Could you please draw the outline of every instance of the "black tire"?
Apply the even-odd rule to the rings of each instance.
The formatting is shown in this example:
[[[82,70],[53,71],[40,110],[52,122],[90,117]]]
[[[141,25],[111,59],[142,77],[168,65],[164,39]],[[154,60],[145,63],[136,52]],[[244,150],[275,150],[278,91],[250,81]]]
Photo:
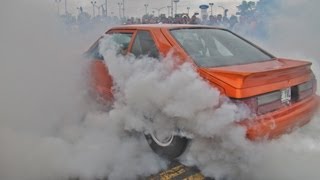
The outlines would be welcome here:
[[[187,147],[189,140],[189,139],[179,136],[173,136],[173,138],[170,144],[166,146],[162,146],[157,143],[153,138],[152,136],[148,134],[149,135],[145,135],[145,137],[149,145],[154,152],[160,156],[169,160],[171,160],[175,159],[181,155],[183,154]]]

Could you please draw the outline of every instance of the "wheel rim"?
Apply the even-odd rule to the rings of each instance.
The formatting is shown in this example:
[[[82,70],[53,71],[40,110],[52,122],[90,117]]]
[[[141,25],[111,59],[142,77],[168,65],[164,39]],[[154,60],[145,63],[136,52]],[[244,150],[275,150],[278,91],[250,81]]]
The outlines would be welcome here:
[[[151,135],[152,139],[160,146],[164,147],[168,146],[172,143],[174,136],[173,134],[167,136],[163,138],[160,138],[158,137],[156,132],[152,132]]]

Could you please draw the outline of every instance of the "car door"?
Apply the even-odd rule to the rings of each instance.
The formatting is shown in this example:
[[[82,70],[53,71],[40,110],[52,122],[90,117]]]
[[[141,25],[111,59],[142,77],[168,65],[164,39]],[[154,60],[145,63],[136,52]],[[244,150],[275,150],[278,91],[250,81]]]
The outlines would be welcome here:
[[[92,93],[98,101],[102,103],[109,102],[113,102],[113,95],[112,90],[113,82],[112,77],[109,73],[107,65],[104,60],[104,58],[99,52],[99,39],[90,49],[88,52],[89,55],[92,60],[90,65],[91,87]],[[134,34],[135,30],[112,30],[106,33],[106,34],[110,36],[119,46],[117,53],[124,55],[128,54],[128,49],[130,48]]]

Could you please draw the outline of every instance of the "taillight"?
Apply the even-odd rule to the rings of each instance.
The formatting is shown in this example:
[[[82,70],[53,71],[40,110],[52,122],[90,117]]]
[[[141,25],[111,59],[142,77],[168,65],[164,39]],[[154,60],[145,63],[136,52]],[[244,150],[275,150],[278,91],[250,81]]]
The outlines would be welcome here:
[[[258,96],[258,106],[259,106],[271,103],[276,101],[280,101],[281,99],[281,93],[280,91],[277,91],[269,93],[262,95]]]
[[[315,78],[311,78],[313,79],[309,81],[295,86],[280,90],[260,95],[248,98],[240,99],[235,99],[234,103],[243,103],[247,105],[253,114],[260,115],[275,111],[279,109],[287,106],[298,101],[310,96],[314,93],[316,92],[317,84],[317,82]]]
[[[298,88],[299,96],[299,100],[305,99],[307,97],[311,96],[316,90],[316,81],[317,80],[313,79],[309,81],[304,83],[297,86]]]
[[[312,73],[312,80],[311,80],[313,85],[312,89],[314,94],[315,92],[316,94],[317,88],[317,84],[318,86],[316,77],[314,73]]]
[[[305,83],[298,85],[299,92],[301,92],[312,89],[313,87],[313,85],[314,83],[312,79],[311,81],[309,81]]]
[[[257,112],[258,104],[257,106],[257,101],[256,97],[249,97],[251,98],[236,99],[232,99],[233,102],[238,105],[241,106],[245,105],[249,110],[250,110],[251,114],[256,114]]]
[[[313,93],[316,93],[317,89],[317,84],[318,86],[317,81],[314,77],[313,82]]]
[[[267,113],[278,109],[282,106],[281,97],[281,93],[280,91],[277,91],[273,92],[257,96],[243,99],[239,100],[239,99],[234,102],[240,103],[239,102],[246,104],[249,108],[253,114],[258,114],[258,115]]]
[[[257,102],[257,98],[256,97],[253,97],[249,98],[243,99],[239,101],[237,101],[243,103],[248,106],[248,107],[253,114],[256,114],[257,112],[258,106]]]
[[[282,107],[283,105],[282,98],[282,94],[284,94],[280,91],[276,91],[274,92],[273,92],[258,96],[258,109],[257,114],[263,114],[274,111]]]

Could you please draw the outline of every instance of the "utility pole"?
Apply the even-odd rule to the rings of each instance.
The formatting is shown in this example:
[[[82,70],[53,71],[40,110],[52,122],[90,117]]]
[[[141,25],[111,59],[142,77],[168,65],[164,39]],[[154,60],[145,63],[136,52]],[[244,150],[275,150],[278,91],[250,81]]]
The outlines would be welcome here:
[[[148,4],[144,4],[145,8],[145,13],[147,16],[148,12]]]
[[[81,6],[76,8],[78,9],[76,10],[79,10],[79,14],[83,13],[81,12],[83,11]]]
[[[98,5],[100,6],[96,6],[98,10],[98,16],[100,16],[104,13],[102,11],[103,9],[103,5]]]
[[[101,14],[102,16],[106,16],[105,10],[106,11],[104,7],[104,4],[102,4],[100,5],[101,9]]]
[[[57,5],[58,16],[59,14],[60,16],[60,4],[61,0],[55,0],[55,2]]]
[[[96,1],[91,1],[91,3],[93,7],[93,19],[95,16],[95,7]]]
[[[159,8],[152,8],[158,11],[158,17],[160,15],[160,11],[165,8],[167,7],[163,7]]]
[[[65,0],[65,14],[67,15],[68,14],[67,7],[67,0]]]
[[[175,0],[171,0],[171,17],[173,17],[173,1]]]
[[[123,13],[123,19],[125,16],[125,0],[122,1],[122,6],[123,8],[122,7]]]
[[[189,17],[189,15],[190,7],[187,7],[187,13]]]
[[[122,3],[118,2],[119,10],[119,18],[121,18],[121,9]]]
[[[177,14],[177,3],[180,1],[178,0],[174,0],[175,6],[175,14]]]
[[[105,16],[109,15],[107,14],[108,4],[107,0],[105,0]]]
[[[211,8],[211,17],[213,14],[213,8],[212,10],[214,3],[209,3],[209,4]]]

